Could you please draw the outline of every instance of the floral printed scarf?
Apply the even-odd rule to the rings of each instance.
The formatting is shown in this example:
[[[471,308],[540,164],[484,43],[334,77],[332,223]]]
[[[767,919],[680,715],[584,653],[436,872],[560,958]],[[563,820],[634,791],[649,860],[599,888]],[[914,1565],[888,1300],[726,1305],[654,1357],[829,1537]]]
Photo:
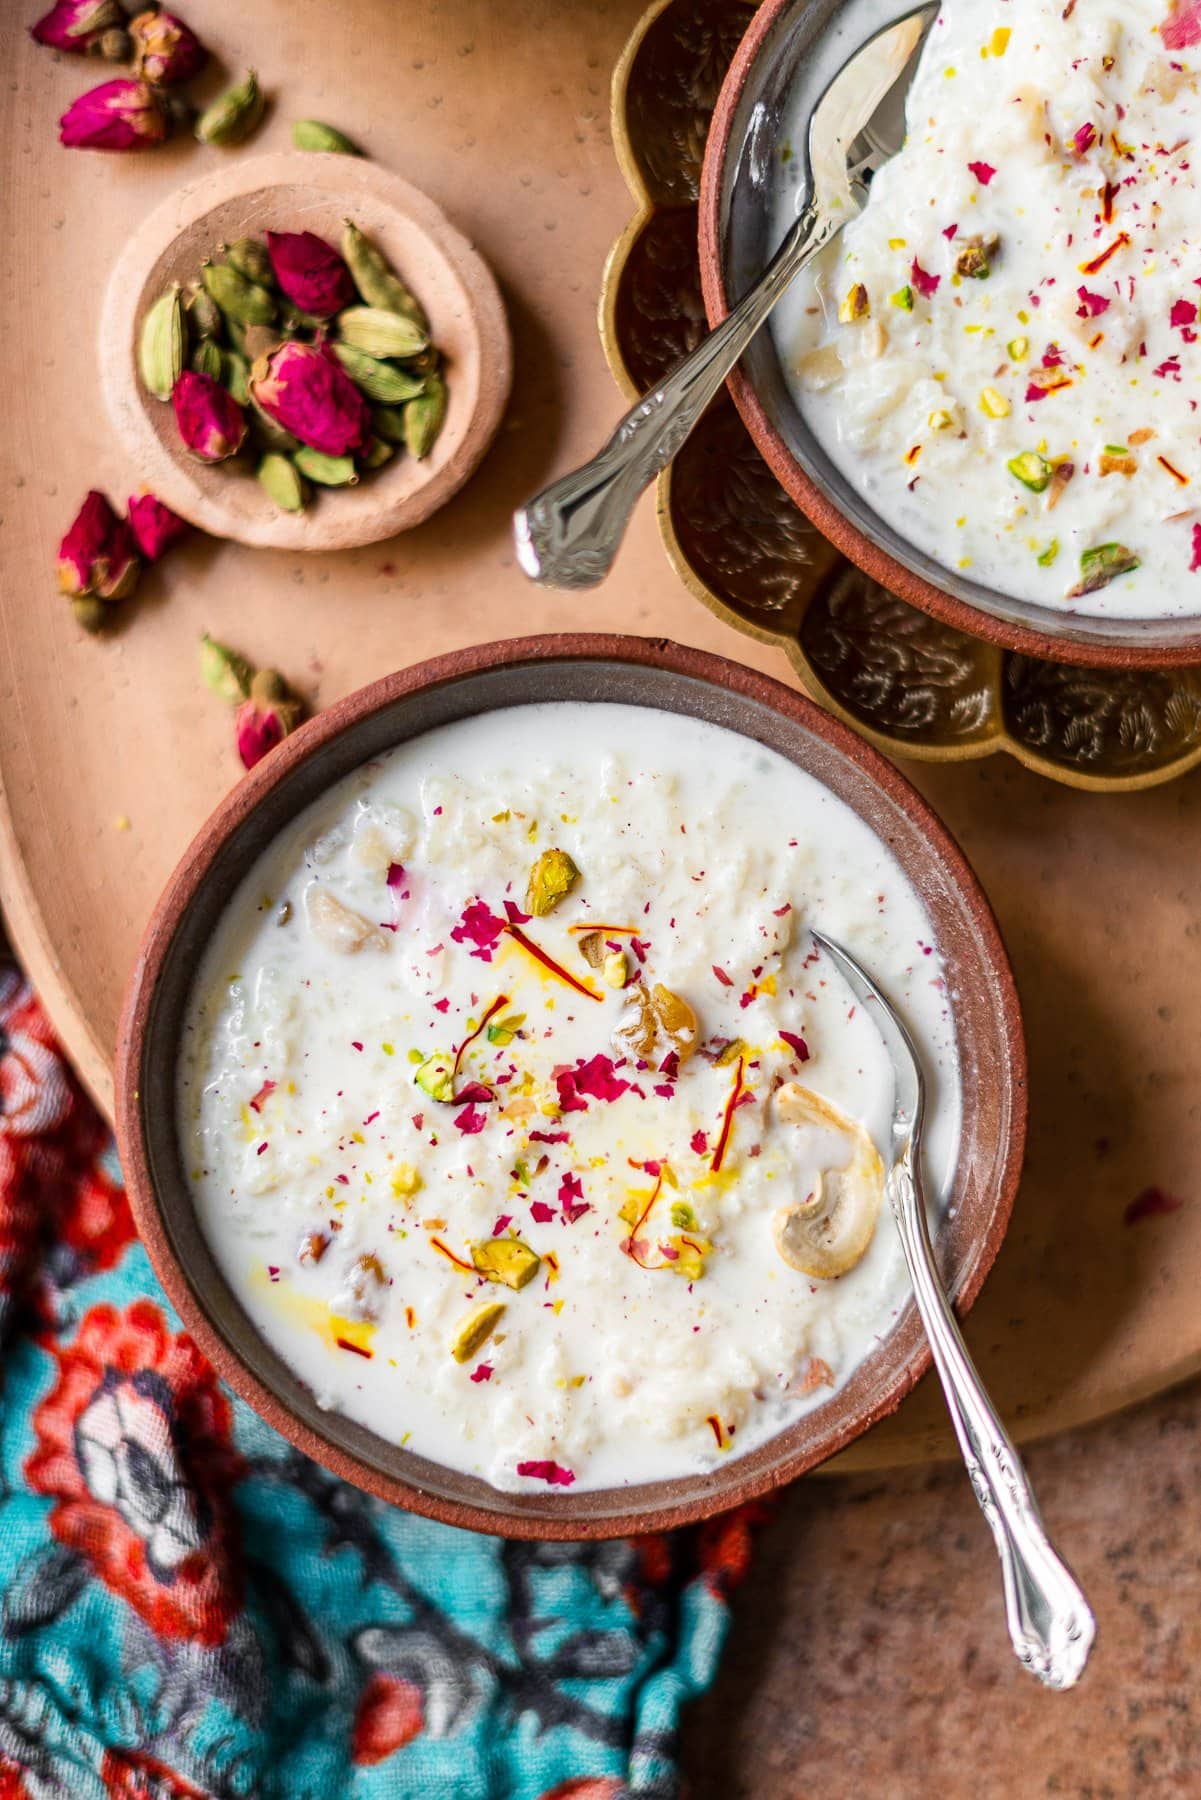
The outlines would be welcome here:
[[[593,1800],[676,1795],[680,1709],[712,1680],[726,1627],[726,1596],[746,1564],[752,1520],[746,1508],[692,1532],[589,1545],[526,1544],[455,1531],[379,1503],[299,1454],[227,1391],[178,1325],[137,1239],[108,1132],[63,1063],[40,1005],[13,966],[0,962],[0,1764],[0,1800],[192,1800],[199,1796],[285,1800],[451,1800]]]

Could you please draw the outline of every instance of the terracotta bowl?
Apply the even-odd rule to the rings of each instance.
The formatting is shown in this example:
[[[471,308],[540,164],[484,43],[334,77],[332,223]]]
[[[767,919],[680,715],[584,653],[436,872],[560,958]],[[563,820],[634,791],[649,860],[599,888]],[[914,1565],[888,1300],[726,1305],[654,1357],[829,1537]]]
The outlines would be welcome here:
[[[1113,667],[1177,667],[1201,663],[1201,622],[1195,619],[1153,620],[1089,619],[1006,596],[938,563],[906,541],[849,484],[827,455],[791,396],[770,327],[761,331],[729,382],[734,400],[761,454],[791,498],[834,545],[884,587],[948,625],[1006,648],[1061,662]],[[771,207],[785,137],[793,127],[792,94],[815,100],[849,53],[882,22],[878,0],[764,0],[747,30],[722,87],[707,143],[700,195],[700,261],[705,308],[710,324],[719,323],[757,278],[776,246]]]
[[[106,404],[140,481],[184,517],[210,533],[251,545],[316,551],[373,543],[424,521],[463,485],[479,463],[499,424],[511,385],[512,353],[504,309],[495,280],[478,253],[426,195],[372,161],[344,156],[287,152],[234,162],[179,190],[153,211],[126,245],[106,288],[99,348]],[[315,490],[313,502],[300,515],[281,512],[249,472],[206,465],[188,453],[179,437],[172,407],[145,392],[137,375],[135,353],[141,322],[148,308],[174,280],[186,285],[221,242],[274,229],[315,231],[336,244],[349,216],[385,251],[427,310],[434,342],[446,354],[448,397],[446,421],[429,456],[419,462],[402,453],[351,489]]]
[[[890,847],[927,907],[944,960],[962,1061],[963,1123],[954,1190],[937,1239],[944,1273],[961,1313],[973,1302],[1004,1234],[1019,1174],[1025,1129],[1025,1061],[1019,1007],[1009,966],[989,905],[958,848],[907,780],[852,733],[792,690],[728,661],[661,641],[585,634],[511,641],[445,656],[392,675],[342,700],[298,731],[235,787],[191,845],[169,882],[143,939],[120,1026],[116,1071],[118,1140],[135,1215],[158,1274],[195,1340],[234,1389],[294,1444],[341,1476],[388,1500],[448,1523],[512,1536],[572,1539],[625,1535],[697,1520],[782,1484],[831,1455],[897,1405],[931,1360],[913,1307],[837,1394],[770,1442],[710,1473],[626,1489],[510,1495],[392,1445],[359,1424],[319,1408],[313,1396],[260,1337],[227,1286],[202,1236],[183,1175],[175,1119],[175,1083],[181,1033],[192,976],[229,895],[264,848],[298,813],[361,763],[418,733],[471,714],[537,700],[636,703],[713,721],[771,747],[811,773],[855,810]]]

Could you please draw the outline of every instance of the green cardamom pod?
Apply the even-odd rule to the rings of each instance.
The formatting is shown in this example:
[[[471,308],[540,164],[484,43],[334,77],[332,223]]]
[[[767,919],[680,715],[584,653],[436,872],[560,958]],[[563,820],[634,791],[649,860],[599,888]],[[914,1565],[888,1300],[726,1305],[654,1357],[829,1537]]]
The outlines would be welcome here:
[[[141,326],[138,348],[138,367],[143,384],[152,395],[164,401],[169,398],[183,368],[186,351],[186,324],[178,285],[174,285],[148,309]]]
[[[419,354],[428,344],[428,336],[412,319],[389,309],[363,306],[346,308],[338,317],[339,335],[344,342],[375,357],[404,359]]]
[[[195,135],[202,143],[224,146],[240,143],[253,132],[262,117],[265,101],[254,70],[250,70],[242,81],[218,96],[201,115],[195,126]]]
[[[335,127],[320,120],[296,120],[292,127],[292,140],[295,148],[302,151],[318,152],[358,156],[363,153],[354,142]]]
[[[223,316],[216,302],[200,283],[194,281],[185,291],[185,312],[188,323],[200,338],[220,338],[223,330]]]
[[[378,405],[372,408],[374,436],[396,446],[405,444],[404,407]]]
[[[420,383],[403,371],[345,343],[337,342],[331,346],[340,363],[352,380],[369,399],[388,405],[394,405],[413,400],[422,390]]]
[[[249,364],[244,356],[235,351],[225,351],[223,355],[223,367],[221,379],[232,397],[239,406],[246,407],[250,403],[249,386]]]
[[[324,332],[328,329],[329,320],[318,315],[305,312],[294,306],[288,306],[283,319],[283,328],[286,334],[294,335],[301,331]]]
[[[231,705],[236,705],[248,696],[254,673],[252,665],[239,653],[216,641],[207,632],[202,635],[200,649],[200,663],[202,676],[209,688]]]
[[[274,322],[277,308],[274,296],[263,287],[247,279],[229,264],[205,263],[202,268],[202,278],[205,288],[227,318],[245,325],[265,325]]]
[[[428,333],[428,319],[421,305],[378,249],[352,221],[346,219],[342,242],[342,251],[360,295],[367,305],[395,312],[412,320],[424,333]]]
[[[218,343],[212,338],[202,338],[193,351],[190,365],[193,371],[206,375],[217,381],[223,381],[224,361],[224,354]]]
[[[292,455],[301,448],[299,440],[260,409],[251,397],[249,412],[249,428],[255,445],[264,452],[275,452],[285,455]]]
[[[94,634],[102,630],[109,621],[109,610],[105,602],[94,596],[80,596],[72,599],[71,608],[76,621],[85,631]]]
[[[259,463],[257,472],[258,480],[272,501],[282,510],[289,512],[303,512],[310,495],[308,486],[292,459],[279,453],[268,453]]]
[[[359,476],[354,460],[351,456],[332,456],[314,450],[307,446],[302,446],[294,455],[294,464],[303,476],[320,486],[337,487],[357,484]]]
[[[426,389],[422,395],[408,402],[405,408],[405,439],[408,450],[418,461],[428,455],[444,423],[447,407],[447,391],[445,382],[439,374],[431,373],[426,379]]]
[[[265,243],[252,237],[243,237],[221,247],[228,263],[240,274],[253,283],[269,288],[274,285],[274,272]]]
[[[365,451],[361,452],[359,460],[362,468],[368,471],[375,470],[391,460],[396,453],[396,446],[378,437],[373,437],[369,442]]]

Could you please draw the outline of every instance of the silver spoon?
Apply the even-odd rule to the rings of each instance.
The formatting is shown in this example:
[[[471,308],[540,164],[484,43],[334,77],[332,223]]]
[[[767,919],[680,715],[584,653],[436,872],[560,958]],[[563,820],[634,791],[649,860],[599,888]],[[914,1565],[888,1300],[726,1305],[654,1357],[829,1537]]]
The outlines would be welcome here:
[[[892,1164],[886,1183],[923,1322],[967,1470],[980,1507],[992,1531],[1001,1562],[1009,1633],[1018,1660],[1047,1686],[1060,1690],[1073,1686],[1084,1670],[1095,1635],[1095,1620],[1080,1587],[1049,1540],[1019,1456],[973,1366],[940,1280],[929,1234],[922,1181],[921,1148],[926,1088],[916,1048],[906,1026],[860,964],[845,950],[815,930],[811,934],[875,1022],[889,1052],[896,1074],[896,1097],[892,1128]]]
[[[900,149],[904,138],[904,98],[938,5],[927,3],[872,36],[843,66],[815,106],[803,151],[805,203],[763,275],[728,317],[624,416],[608,443],[591,461],[545,488],[513,516],[516,551],[525,574],[544,585],[578,589],[599,584],[611,567],[636,499],[670,461],[795,276],[862,208],[873,173]]]

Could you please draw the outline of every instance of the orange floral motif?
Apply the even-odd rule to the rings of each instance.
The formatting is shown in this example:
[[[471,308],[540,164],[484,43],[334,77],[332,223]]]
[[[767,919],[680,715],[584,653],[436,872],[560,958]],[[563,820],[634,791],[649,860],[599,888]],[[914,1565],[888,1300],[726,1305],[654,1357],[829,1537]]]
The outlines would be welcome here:
[[[242,1598],[229,1492],[242,1467],[230,1441],[231,1407],[207,1364],[185,1335],[172,1335],[160,1307],[142,1299],[123,1311],[100,1305],[87,1312],[71,1347],[51,1346],[58,1363],[58,1382],[32,1416],[38,1442],[25,1467],[32,1489],[56,1499],[49,1524],[60,1542],[87,1558],[104,1584],[122,1596],[163,1637],[220,1645]]]
[[[371,1676],[360,1696],[353,1727],[352,1742],[352,1760],[357,1765],[372,1765],[383,1761],[418,1735],[423,1727],[423,1696],[419,1686],[386,1672],[378,1671]]]

